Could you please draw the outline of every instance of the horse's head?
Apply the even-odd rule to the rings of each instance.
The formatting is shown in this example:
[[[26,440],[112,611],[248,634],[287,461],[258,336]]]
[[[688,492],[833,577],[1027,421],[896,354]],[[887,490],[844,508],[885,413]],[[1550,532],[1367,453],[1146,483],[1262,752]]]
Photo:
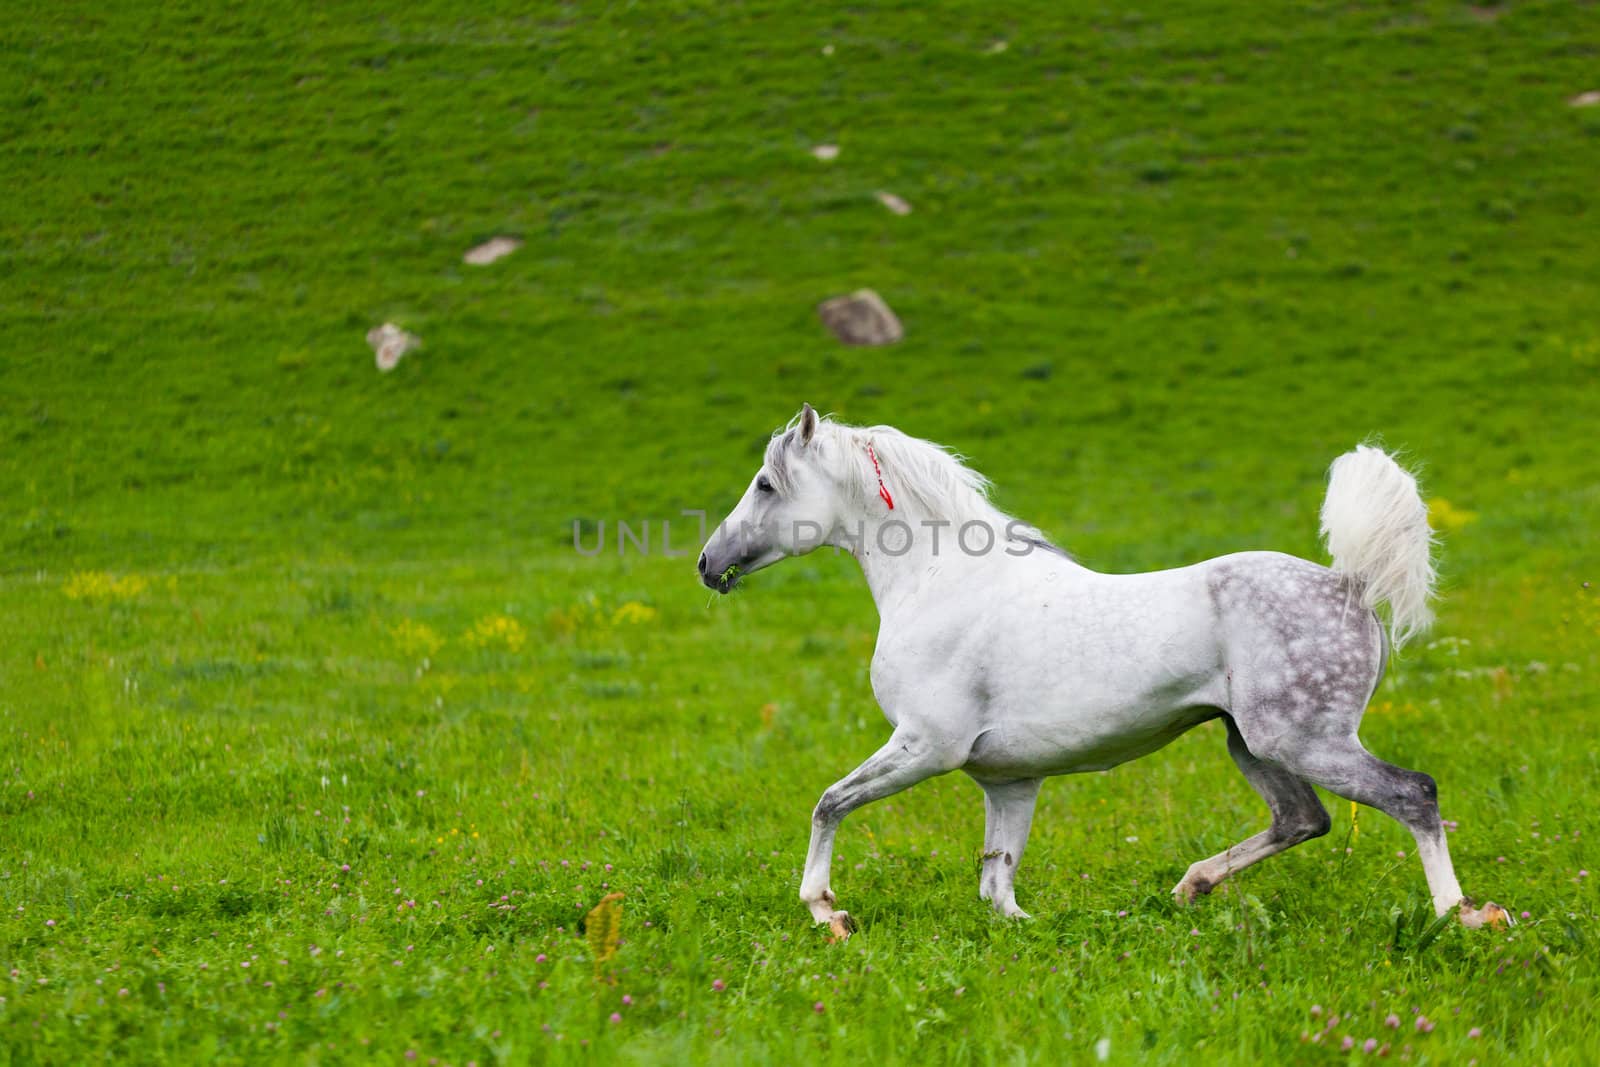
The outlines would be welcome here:
[[[807,403],[797,417],[769,443],[763,462],[737,505],[715,530],[698,559],[698,569],[703,583],[724,594],[741,578],[786,557],[805,554],[819,546],[839,520],[840,492],[822,460],[831,424],[822,425],[814,409]]]

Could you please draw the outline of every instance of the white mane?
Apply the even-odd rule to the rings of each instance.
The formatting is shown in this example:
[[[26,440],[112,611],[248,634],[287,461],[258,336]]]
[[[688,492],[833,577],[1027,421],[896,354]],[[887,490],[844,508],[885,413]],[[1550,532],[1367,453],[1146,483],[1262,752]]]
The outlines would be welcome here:
[[[963,463],[960,457],[935,442],[914,438],[891,426],[855,427],[820,416],[811,444],[809,458],[864,505],[879,498],[879,473],[873,470],[872,456],[876,457],[884,485],[895,500],[895,511],[908,523],[920,520],[945,521],[955,530],[969,522],[983,523],[1014,540],[1028,540],[1054,548],[1037,529],[1014,519],[993,505],[988,498],[991,481]],[[784,491],[792,486],[790,464],[797,452],[799,415],[774,435],[767,448],[765,460],[769,477]]]

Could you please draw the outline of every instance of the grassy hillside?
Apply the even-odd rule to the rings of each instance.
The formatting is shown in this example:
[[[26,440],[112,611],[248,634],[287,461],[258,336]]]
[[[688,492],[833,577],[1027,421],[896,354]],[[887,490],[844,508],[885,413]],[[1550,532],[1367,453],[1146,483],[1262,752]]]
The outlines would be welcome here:
[[[832,10],[795,4],[409,5],[403,12],[59,3],[0,24],[0,790],[0,1062],[401,1060],[1064,1061],[1161,1062],[1330,1059],[1370,1038],[1414,1062],[1593,1062],[1600,1056],[1593,856],[1600,501],[1600,245],[1593,239],[1600,110],[1567,104],[1592,84],[1600,41],[1589,6],[1551,3],[1036,8],[942,1]],[[1004,924],[976,899],[981,795],[955,775],[856,814],[842,831],[834,885],[864,931],[830,947],[795,899],[811,804],[887,735],[865,677],[877,619],[854,564],[824,552],[759,575],[744,595],[708,603],[687,559],[615,553],[615,522],[671,519],[679,546],[695,540],[682,509],[725,513],[755,469],[764,439],[802,403],[953,444],[996,481],[996,498],[1102,570],[1144,570],[1262,546],[1318,557],[1314,520],[1328,460],[1373,434],[1420,461],[1444,531],[1439,629],[1394,664],[1362,734],[1376,753],[1436,776],[1463,884],[1529,915],[1511,935],[1450,930],[1418,949],[1422,873],[1399,826],[1336,800],[1334,833],[1254,869],[1190,913],[1165,896],[1187,866],[1266,825],[1214,725],[1122,770],[1047,784],[1018,887],[1033,924]],[[817,302],[864,285],[880,291],[907,325],[893,349],[841,348],[815,320]],[[625,891],[622,946],[598,984],[575,922],[608,891]],[[362,335],[390,319],[426,344],[381,376]],[[473,268],[460,255],[495,233],[526,241],[508,260]],[[572,551],[573,522],[612,533],[601,557]],[[904,218],[877,203],[879,189],[911,202]]]

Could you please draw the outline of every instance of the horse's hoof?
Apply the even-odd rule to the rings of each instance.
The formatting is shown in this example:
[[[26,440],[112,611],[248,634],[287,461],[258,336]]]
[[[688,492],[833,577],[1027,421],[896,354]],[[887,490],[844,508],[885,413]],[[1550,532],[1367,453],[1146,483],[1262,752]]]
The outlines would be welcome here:
[[[1475,929],[1487,926],[1494,929],[1501,929],[1516,925],[1515,921],[1508,910],[1492,902],[1487,902],[1480,908],[1475,908],[1464,900],[1457,915],[1464,926]]]
[[[836,911],[829,917],[828,924],[832,936],[829,941],[840,942],[847,940],[857,929],[857,922],[845,911]]]

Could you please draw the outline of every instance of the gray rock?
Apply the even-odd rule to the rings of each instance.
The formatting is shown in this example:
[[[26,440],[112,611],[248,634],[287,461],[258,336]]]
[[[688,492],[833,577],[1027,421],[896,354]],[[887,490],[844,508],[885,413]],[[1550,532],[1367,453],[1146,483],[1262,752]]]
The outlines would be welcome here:
[[[374,350],[377,369],[385,373],[392,371],[406,353],[421,346],[421,339],[391,322],[387,322],[371,330],[365,337]]]
[[[831,299],[818,306],[817,311],[822,321],[840,341],[850,345],[877,346],[896,343],[903,339],[904,331],[899,319],[877,293],[869,289],[861,289],[852,294]]]
[[[876,193],[876,197],[881,204],[895,215],[904,216],[909,215],[912,210],[911,205],[902,198],[890,192],[880,190]]]
[[[523,243],[520,239],[506,236],[497,236],[465,252],[462,260],[469,265],[488,265],[511,254],[521,247]]]

